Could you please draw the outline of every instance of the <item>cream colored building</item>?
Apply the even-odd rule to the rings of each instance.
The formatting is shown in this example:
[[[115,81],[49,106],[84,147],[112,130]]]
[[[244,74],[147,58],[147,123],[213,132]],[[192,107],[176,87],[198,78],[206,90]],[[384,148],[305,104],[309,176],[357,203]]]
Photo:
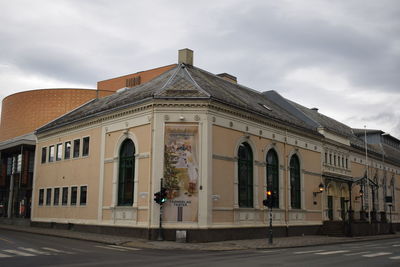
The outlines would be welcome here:
[[[329,127],[330,122],[311,117],[315,110],[301,111],[304,107],[284,99],[275,92],[261,93],[237,84],[235,78],[227,74],[215,75],[193,66],[193,52],[185,48],[179,52],[179,64],[147,83],[120,91],[108,97],[94,100],[37,130],[37,142],[32,220],[34,224],[57,224],[89,231],[112,231],[152,239],[156,238],[159,225],[160,207],[153,199],[155,193],[159,191],[161,178],[168,191],[168,201],[163,205],[162,224],[166,238],[173,240],[177,230],[185,231],[187,241],[206,241],[237,238],[252,238],[265,236],[270,213],[263,203],[267,189],[273,190],[274,204],[272,216],[275,235],[317,234],[324,230],[324,221],[346,221],[346,213],[351,216],[350,224],[358,218],[356,214],[360,209],[359,192],[365,169],[363,150],[353,144],[365,144],[347,126],[337,125],[346,129],[345,133]],[[371,148],[369,179],[391,177],[393,201],[399,201],[400,164],[391,158],[385,161]],[[389,188],[377,188],[379,203],[376,212],[387,211],[382,200]],[[393,221],[398,222],[399,205],[393,204]],[[374,191],[364,188],[365,195]],[[352,205],[353,214],[347,205]],[[325,189],[321,194],[320,185]]]

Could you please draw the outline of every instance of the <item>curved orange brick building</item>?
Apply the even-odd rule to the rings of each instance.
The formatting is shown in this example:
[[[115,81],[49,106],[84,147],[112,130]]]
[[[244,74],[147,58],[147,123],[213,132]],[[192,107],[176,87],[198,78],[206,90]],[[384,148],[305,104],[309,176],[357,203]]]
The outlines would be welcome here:
[[[72,89],[67,88],[63,89],[43,89],[20,92],[3,98],[0,127],[0,142],[32,132],[37,128],[96,97],[103,97],[115,93],[111,91],[88,89]]]
[[[33,167],[36,144],[34,131],[44,125],[70,111],[95,98],[100,98],[114,93],[119,89],[126,87],[134,87],[150,80],[175,66],[175,64],[110,79],[98,82],[97,89],[77,89],[71,88],[49,89],[41,89],[21,92],[8,96],[3,99],[0,125],[0,217],[16,218],[30,218],[30,211],[32,197],[33,175]]]

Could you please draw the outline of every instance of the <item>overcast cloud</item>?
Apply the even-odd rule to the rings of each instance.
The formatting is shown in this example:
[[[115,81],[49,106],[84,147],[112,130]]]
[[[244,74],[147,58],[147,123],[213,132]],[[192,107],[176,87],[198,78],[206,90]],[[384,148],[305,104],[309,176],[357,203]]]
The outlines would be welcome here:
[[[370,128],[381,129],[400,139],[400,1],[394,0],[293,1],[257,1],[227,0],[179,1],[175,0],[155,1],[108,1],[102,0],[39,1],[0,0],[0,100],[10,94],[21,91],[42,88],[66,87],[95,88],[97,81],[177,62],[177,49],[188,47],[195,51],[194,65],[215,73],[227,72],[238,77],[239,83],[260,91],[275,90],[285,97],[308,107],[318,107],[321,112],[355,128]]]

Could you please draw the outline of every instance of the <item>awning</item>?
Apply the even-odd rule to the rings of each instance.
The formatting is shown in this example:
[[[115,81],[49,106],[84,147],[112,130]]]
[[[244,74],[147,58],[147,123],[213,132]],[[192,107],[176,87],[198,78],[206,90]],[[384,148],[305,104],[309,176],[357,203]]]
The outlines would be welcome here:
[[[5,140],[7,141],[0,142],[0,150],[4,150],[9,148],[21,145],[36,145],[36,136],[32,133],[30,133],[25,135],[19,136],[11,139]]]
[[[322,177],[329,180],[333,180],[341,182],[347,182],[345,183],[351,182],[355,182],[355,179],[352,177],[345,176],[329,173],[324,173],[323,172]]]
[[[366,176],[365,175],[361,177],[353,177],[343,176],[335,174],[329,173],[324,173],[323,172],[322,177],[329,180],[339,181],[337,182],[355,183],[359,184],[363,182],[363,180],[366,180]],[[368,179],[371,186],[373,186],[378,187],[378,186],[373,180],[369,179]]]

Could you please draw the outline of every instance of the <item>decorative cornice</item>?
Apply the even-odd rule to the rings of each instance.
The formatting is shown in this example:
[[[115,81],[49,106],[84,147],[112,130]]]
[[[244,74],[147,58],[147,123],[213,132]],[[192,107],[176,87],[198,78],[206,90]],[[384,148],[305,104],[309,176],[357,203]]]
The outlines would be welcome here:
[[[323,175],[321,173],[317,173],[308,171],[303,169],[304,170],[302,170],[304,174],[315,176],[321,177]]]
[[[230,114],[244,119],[252,121],[256,123],[275,128],[279,129],[284,131],[289,129],[295,133],[298,133],[302,135],[306,135],[315,139],[319,137],[321,140],[324,136],[317,136],[320,134],[316,132],[312,134],[310,129],[302,128],[296,125],[289,125],[289,123],[284,121],[278,121],[273,118],[269,118],[260,114],[254,112],[250,112],[238,107],[231,107],[226,104],[215,101],[209,103],[209,109]],[[299,132],[300,128],[304,131]]]
[[[80,128],[93,126],[95,125],[99,125],[104,122],[110,120],[116,119],[125,116],[137,113],[138,112],[150,110],[153,106],[153,104],[145,104],[147,105],[138,106],[127,109],[110,114],[94,118],[89,119],[85,121],[73,123],[63,126],[57,127],[54,129],[50,129],[49,131],[37,134],[41,138],[45,138],[50,136],[55,135],[68,131],[72,131]]]
[[[255,162],[253,163],[257,166],[261,167],[265,167],[266,166],[266,162],[253,161]]]
[[[213,159],[223,160],[232,162],[236,162],[237,160],[237,158],[233,157],[219,155],[213,154]]]

